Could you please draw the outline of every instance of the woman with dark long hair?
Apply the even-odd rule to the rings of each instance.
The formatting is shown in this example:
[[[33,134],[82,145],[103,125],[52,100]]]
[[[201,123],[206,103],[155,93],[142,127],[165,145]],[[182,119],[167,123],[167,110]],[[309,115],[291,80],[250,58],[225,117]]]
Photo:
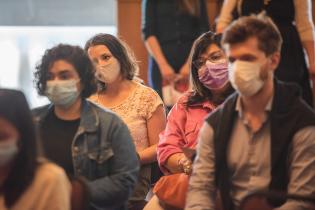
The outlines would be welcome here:
[[[197,137],[205,117],[224,101],[234,91],[228,80],[228,61],[220,45],[221,35],[215,34],[210,31],[203,34],[195,41],[190,54],[189,60],[192,85],[192,90],[183,95],[173,107],[168,115],[166,129],[160,135],[160,139],[157,150],[159,164],[162,171],[167,175],[182,173],[190,175],[192,167],[192,161],[188,154],[184,154],[184,150],[194,150],[197,143]],[[174,203],[163,200],[163,195],[155,195],[144,210],[151,210],[169,209]],[[183,190],[182,194],[183,198],[187,194]],[[166,187],[173,188],[172,183]],[[180,207],[184,208],[184,202]],[[164,203],[164,207],[159,205]]]
[[[70,209],[70,191],[71,187],[63,170],[54,164],[47,161],[42,158],[38,158],[38,146],[36,142],[36,136],[30,110],[25,97],[22,92],[14,90],[4,89],[0,89],[0,209],[21,210],[19,209],[46,210],[65,210]]]
[[[143,85],[137,81],[136,77],[138,66],[132,52],[123,41],[109,34],[96,34],[86,42],[85,49],[96,70],[95,74],[98,84],[98,91],[90,97],[90,100],[102,106],[110,109],[121,117],[128,127],[132,137],[132,142],[135,145],[141,166],[138,184],[137,184],[133,193],[129,199],[128,206],[128,210],[142,210],[146,202],[145,199],[151,185],[151,164],[156,162],[156,149],[159,137],[157,136],[165,127],[165,115],[163,103],[161,99],[157,93],[149,87]]]

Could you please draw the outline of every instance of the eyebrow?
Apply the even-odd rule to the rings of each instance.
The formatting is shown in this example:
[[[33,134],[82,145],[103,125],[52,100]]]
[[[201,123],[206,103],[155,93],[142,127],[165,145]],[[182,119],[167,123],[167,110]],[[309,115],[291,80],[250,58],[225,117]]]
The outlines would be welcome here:
[[[205,55],[207,56],[205,57],[201,55],[200,58],[202,58],[206,59],[211,56],[217,53],[219,53],[223,54],[222,50],[218,50],[213,52],[212,51],[209,55]]]
[[[219,53],[223,53],[222,50],[216,50],[218,51],[211,52],[210,55],[212,54]]]
[[[62,73],[67,73],[71,71],[70,69],[64,69],[60,71],[57,73],[64,74]]]
[[[49,72],[50,75],[58,75],[69,74],[70,73],[71,75],[71,70],[69,69],[63,69],[55,73]]]
[[[256,60],[257,56],[250,54],[245,54],[239,57],[242,59],[246,59],[250,58],[251,59],[255,58]]]
[[[101,56],[112,56],[112,54],[108,53],[102,53]]]
[[[245,60],[252,60],[257,59],[257,56],[250,54],[244,54],[242,55],[237,58],[233,57],[234,56],[229,56],[228,59],[230,62],[233,61],[238,60],[236,59]]]

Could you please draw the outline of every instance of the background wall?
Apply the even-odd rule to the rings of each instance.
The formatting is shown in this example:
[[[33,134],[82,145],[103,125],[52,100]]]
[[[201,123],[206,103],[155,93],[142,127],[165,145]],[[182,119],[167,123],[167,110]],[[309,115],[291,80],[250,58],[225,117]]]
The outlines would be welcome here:
[[[0,76],[0,87],[19,89],[23,91],[29,101],[31,107],[39,106],[48,103],[47,98],[38,96],[33,84],[35,65],[39,61],[45,50],[57,44],[62,43],[84,46],[86,40],[95,34],[101,32],[105,33],[116,34],[116,13],[117,9],[115,0],[95,0],[91,1],[87,0],[0,0],[0,58]]]
[[[116,1],[112,0],[80,0],[0,0],[0,25],[30,26],[50,25],[51,26],[66,26],[64,25],[73,26],[96,26],[115,25],[116,9],[107,9],[115,7]]]

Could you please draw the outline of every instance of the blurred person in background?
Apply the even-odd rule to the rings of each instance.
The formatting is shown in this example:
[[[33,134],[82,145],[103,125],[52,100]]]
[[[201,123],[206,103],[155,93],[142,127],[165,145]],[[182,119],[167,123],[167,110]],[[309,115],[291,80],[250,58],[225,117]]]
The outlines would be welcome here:
[[[0,89],[0,210],[8,210],[6,209],[14,210],[69,210],[70,208],[70,200],[71,186],[63,169],[56,165],[42,158],[39,158],[38,145],[31,113],[25,97],[23,93],[16,90]]]

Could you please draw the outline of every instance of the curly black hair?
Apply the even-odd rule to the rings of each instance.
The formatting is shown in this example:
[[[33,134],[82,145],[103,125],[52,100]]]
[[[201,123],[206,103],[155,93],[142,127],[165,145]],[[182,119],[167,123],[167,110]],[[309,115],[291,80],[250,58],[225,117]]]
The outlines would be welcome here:
[[[96,92],[96,84],[94,76],[94,69],[92,64],[89,58],[84,50],[80,46],[76,46],[65,44],[58,44],[58,45],[46,50],[40,62],[36,66],[36,71],[34,74],[35,77],[34,82],[36,86],[37,91],[39,95],[45,95],[46,88],[49,70],[56,61],[60,60],[64,60],[73,65],[78,73],[80,78],[80,82],[83,88],[81,94],[81,98],[87,98],[95,92]]]

